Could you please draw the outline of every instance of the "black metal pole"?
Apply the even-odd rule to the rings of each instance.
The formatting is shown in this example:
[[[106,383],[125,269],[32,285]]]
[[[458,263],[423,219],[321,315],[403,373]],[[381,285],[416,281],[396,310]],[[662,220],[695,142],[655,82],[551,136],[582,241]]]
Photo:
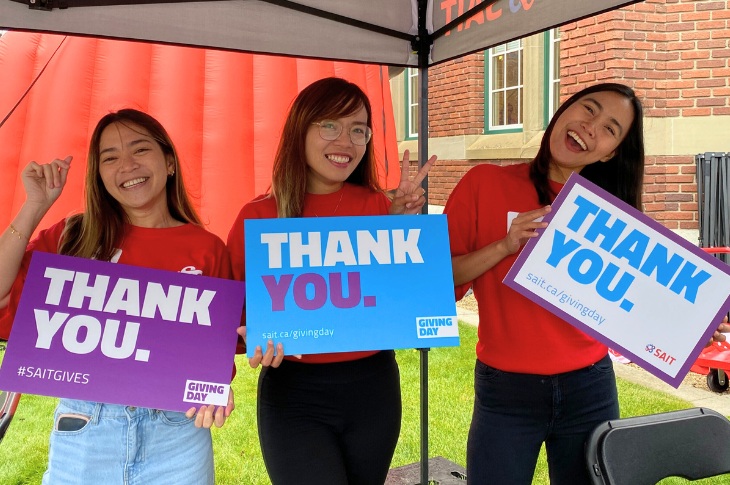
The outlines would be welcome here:
[[[419,170],[429,158],[428,143],[428,70],[431,40],[426,28],[427,2],[423,0],[418,0],[418,38],[416,47],[418,51],[419,115],[418,148]],[[428,354],[429,348],[419,349],[420,363],[420,409],[421,441],[420,484],[425,485],[429,484],[429,455],[428,446],[429,442],[428,429]],[[424,214],[428,214],[428,177],[425,177],[422,183],[426,200],[422,212]]]
[[[424,485],[429,483],[428,474],[429,470],[428,463],[428,375],[428,348],[419,349],[420,361],[420,405],[421,441],[421,447],[420,452],[421,456],[420,463],[420,484]]]
[[[428,445],[429,438],[428,433],[428,354],[429,348],[419,349],[420,361],[420,411],[421,433],[421,477],[420,484],[425,485],[429,483],[428,474],[428,462],[429,458]],[[420,93],[419,106],[419,130],[418,139],[419,169],[429,158],[428,150],[428,69],[420,66],[419,71],[419,88]],[[428,176],[423,181],[424,195],[426,199],[422,213],[428,215]]]

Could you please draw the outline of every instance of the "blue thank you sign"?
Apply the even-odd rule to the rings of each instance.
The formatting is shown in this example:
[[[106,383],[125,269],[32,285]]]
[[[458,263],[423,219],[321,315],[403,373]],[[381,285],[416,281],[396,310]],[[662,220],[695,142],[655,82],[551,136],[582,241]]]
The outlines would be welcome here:
[[[265,347],[267,340],[282,342],[287,355],[386,349],[458,346],[459,340],[446,218],[442,215],[423,216],[371,216],[245,220],[247,347],[252,350],[258,345]]]

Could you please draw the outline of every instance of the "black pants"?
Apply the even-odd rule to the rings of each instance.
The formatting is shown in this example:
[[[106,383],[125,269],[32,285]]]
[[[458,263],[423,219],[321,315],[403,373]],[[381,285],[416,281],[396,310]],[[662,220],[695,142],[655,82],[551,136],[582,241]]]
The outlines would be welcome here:
[[[264,461],[273,485],[382,485],[386,478],[399,435],[401,418],[401,401],[399,372],[393,351],[384,351],[367,358],[348,362],[325,364],[306,364],[285,360],[279,368],[265,368],[260,372],[258,394],[258,430]]]

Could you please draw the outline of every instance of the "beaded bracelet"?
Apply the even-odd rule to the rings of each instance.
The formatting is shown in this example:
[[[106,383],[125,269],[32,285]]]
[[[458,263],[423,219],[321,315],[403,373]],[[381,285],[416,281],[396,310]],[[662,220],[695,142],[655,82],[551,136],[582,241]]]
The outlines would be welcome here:
[[[12,234],[16,236],[19,240],[27,239],[23,234],[23,233],[18,230],[17,229],[13,224],[10,224],[9,226],[11,233]]]

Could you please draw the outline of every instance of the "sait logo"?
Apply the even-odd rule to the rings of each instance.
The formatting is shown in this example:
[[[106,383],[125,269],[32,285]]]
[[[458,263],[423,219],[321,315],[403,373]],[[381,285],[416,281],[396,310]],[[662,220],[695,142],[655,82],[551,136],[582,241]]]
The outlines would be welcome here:
[[[652,356],[657,358],[671,365],[676,361],[676,358],[659,348],[652,344],[647,344],[645,348],[646,351],[652,354]]]

